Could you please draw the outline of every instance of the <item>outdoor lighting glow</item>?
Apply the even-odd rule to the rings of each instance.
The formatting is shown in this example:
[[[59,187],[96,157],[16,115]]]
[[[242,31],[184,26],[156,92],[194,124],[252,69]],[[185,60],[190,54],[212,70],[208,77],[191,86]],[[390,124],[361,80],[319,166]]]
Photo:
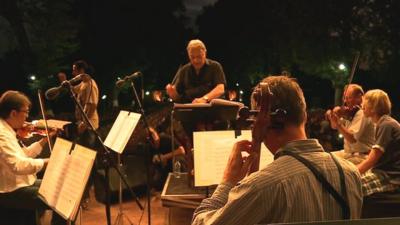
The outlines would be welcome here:
[[[340,64],[339,64],[338,68],[341,70],[345,70],[346,68],[346,66],[342,63]]]
[[[344,135],[340,134],[337,136],[341,139],[344,137],[342,136]]]
[[[121,78],[119,77],[117,77],[117,80],[121,80]]]
[[[151,92],[147,91],[146,90],[145,95],[149,95],[150,93]]]
[[[237,88],[239,85],[239,83],[236,83]]]
[[[107,95],[104,95],[100,98],[103,100],[105,100],[107,97]]]
[[[242,94],[244,93],[243,90],[240,90],[239,93]]]
[[[36,76],[35,75],[31,75],[30,78],[32,81],[36,80]]]

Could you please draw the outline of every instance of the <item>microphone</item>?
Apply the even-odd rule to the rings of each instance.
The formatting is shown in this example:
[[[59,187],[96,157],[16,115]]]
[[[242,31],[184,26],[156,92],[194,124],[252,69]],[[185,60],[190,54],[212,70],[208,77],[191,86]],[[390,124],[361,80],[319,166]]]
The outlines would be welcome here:
[[[49,89],[45,92],[45,96],[47,100],[53,100],[58,97],[62,90],[63,89],[68,87],[68,85],[75,85],[82,81],[82,80],[85,75],[86,74],[80,74],[69,80],[63,81],[60,86],[51,88]]]
[[[117,81],[116,84],[116,85],[118,88],[122,87],[122,85],[126,82],[136,78],[143,75],[142,74],[140,71],[138,71],[130,75],[126,76],[122,79]]]

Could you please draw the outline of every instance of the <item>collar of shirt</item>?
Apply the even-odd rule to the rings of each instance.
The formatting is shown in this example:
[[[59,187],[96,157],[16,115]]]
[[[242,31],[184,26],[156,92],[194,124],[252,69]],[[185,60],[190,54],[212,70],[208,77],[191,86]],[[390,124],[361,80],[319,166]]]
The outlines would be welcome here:
[[[206,57],[205,63],[201,69],[199,70],[203,70],[204,67],[205,69],[205,67],[210,65],[211,63],[209,59],[207,58]],[[193,69],[193,72],[195,70],[192,64],[190,64],[192,69]]]
[[[0,123],[8,130],[16,136],[17,135],[15,130],[3,119],[0,119]]]
[[[300,154],[305,153],[320,152],[324,152],[324,150],[322,146],[320,144],[317,139],[306,139],[304,140],[298,140],[289,142],[281,148],[274,154],[276,154],[281,151],[290,151],[295,152]]]
[[[376,124],[377,125],[378,125],[383,122],[386,118],[390,117],[390,116],[386,114],[382,116],[381,116]]]

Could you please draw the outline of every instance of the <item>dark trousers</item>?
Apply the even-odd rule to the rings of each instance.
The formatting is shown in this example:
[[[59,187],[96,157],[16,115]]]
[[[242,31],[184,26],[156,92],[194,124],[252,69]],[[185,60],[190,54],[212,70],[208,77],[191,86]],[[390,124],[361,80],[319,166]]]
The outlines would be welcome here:
[[[0,193],[0,207],[3,209],[19,210],[23,210],[35,212],[35,210],[38,215],[42,215],[45,210],[50,209],[38,196],[38,192],[41,182],[38,178],[32,186],[23,187],[8,193]],[[52,225],[61,225],[61,224],[65,225],[66,221],[59,215],[53,211]],[[11,218],[11,221],[17,220],[21,218]],[[12,216],[14,215],[3,215],[6,217]],[[0,218],[0,221],[5,219],[4,218]],[[32,221],[32,224],[35,224],[35,221]],[[19,214],[15,216],[20,216]]]

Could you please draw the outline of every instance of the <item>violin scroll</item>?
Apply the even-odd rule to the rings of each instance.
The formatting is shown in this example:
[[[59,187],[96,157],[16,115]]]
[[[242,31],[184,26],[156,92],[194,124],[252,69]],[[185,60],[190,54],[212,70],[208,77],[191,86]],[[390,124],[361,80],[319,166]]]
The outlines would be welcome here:
[[[269,127],[271,122],[271,100],[273,95],[270,89],[268,84],[262,81],[254,90],[252,94],[252,107],[260,111],[257,114],[255,122],[253,126],[252,133],[252,141],[251,154],[255,154],[255,158],[251,165],[248,174],[258,171],[259,167],[261,145]]]

